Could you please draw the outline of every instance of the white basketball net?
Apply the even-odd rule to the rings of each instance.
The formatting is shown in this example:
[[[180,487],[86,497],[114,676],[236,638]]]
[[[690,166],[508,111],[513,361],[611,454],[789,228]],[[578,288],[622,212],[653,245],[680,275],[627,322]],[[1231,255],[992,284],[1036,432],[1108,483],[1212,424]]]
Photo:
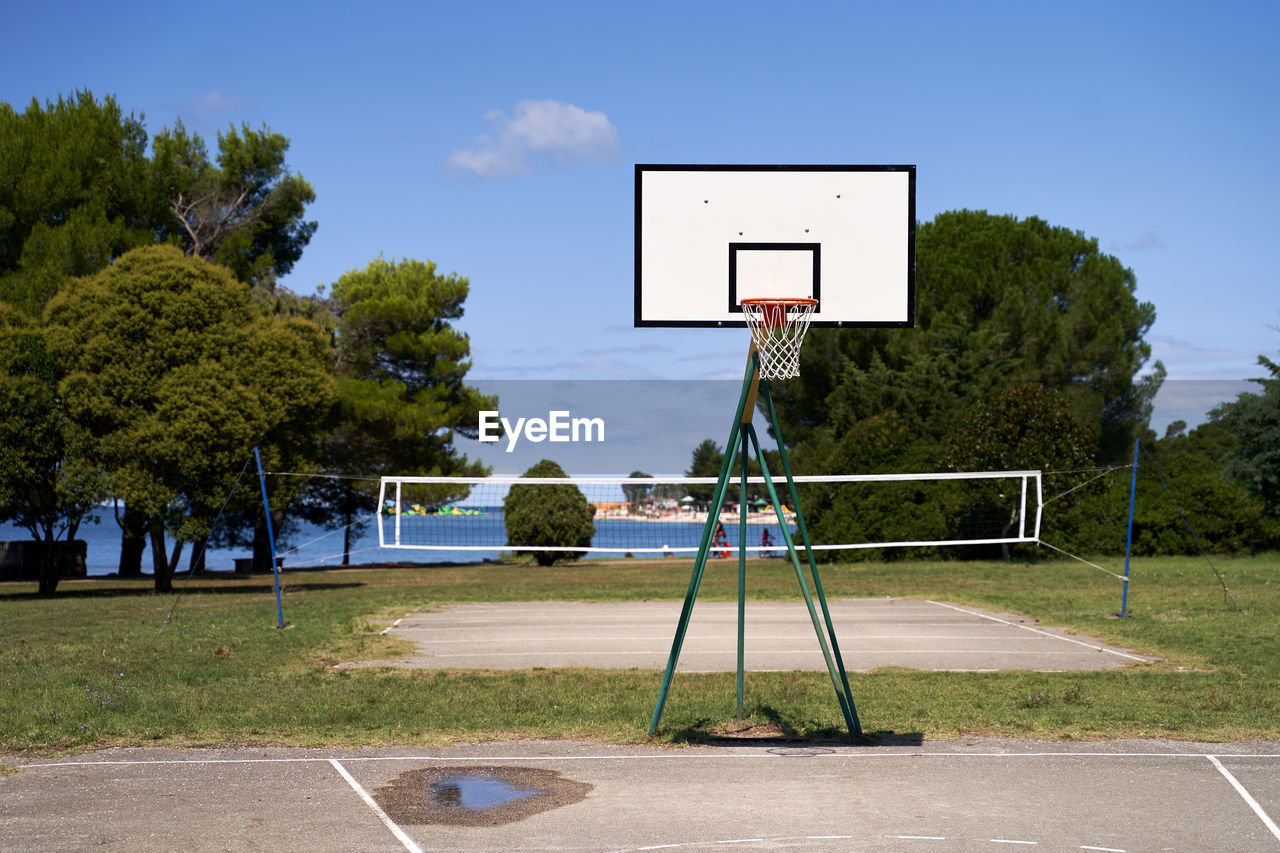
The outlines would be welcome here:
[[[814,299],[743,299],[741,306],[758,353],[760,378],[769,380],[798,377],[800,348],[817,303]]]

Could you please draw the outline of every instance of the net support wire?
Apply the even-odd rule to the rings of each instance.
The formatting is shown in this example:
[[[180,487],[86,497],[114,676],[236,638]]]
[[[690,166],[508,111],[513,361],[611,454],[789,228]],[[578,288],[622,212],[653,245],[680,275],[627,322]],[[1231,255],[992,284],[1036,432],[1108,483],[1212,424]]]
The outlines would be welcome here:
[[[222,505],[210,526],[211,531],[221,519],[231,499],[239,488],[243,478],[253,460],[253,456],[251,454],[246,460],[239,475],[227,494]],[[195,570],[196,566],[200,565],[200,559],[207,547],[207,539],[198,551],[194,552],[190,564],[185,581],[189,582]],[[164,633],[183,595],[184,589],[179,589],[172,605],[162,623],[159,633]]]
[[[1114,572],[1083,558],[1069,552],[1042,539],[1039,539],[1037,544],[1062,554],[1067,557],[1082,563],[1105,573],[1118,580],[1125,582],[1129,581],[1128,575]]]
[[[1196,547],[1209,565],[1222,588],[1224,596],[1224,601],[1229,599],[1236,612],[1243,612],[1230,590],[1224,578],[1201,543],[1199,537],[1182,510],[1165,480],[1161,471],[1152,454],[1144,449],[1150,462],[1155,470],[1160,483],[1183,524],[1189,532]],[[1135,448],[1135,465],[1137,453]]]

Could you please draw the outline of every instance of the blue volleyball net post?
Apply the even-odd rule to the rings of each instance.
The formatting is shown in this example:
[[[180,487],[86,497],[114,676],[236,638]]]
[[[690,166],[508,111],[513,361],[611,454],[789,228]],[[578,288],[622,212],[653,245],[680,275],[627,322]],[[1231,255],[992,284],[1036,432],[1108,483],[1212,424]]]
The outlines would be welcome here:
[[[274,579],[275,596],[277,607],[278,622],[277,627],[282,629],[288,626],[283,619],[282,601],[279,574],[279,567],[277,562],[273,528],[264,472],[258,448],[254,447],[254,455],[260,482],[270,553],[269,557]]]

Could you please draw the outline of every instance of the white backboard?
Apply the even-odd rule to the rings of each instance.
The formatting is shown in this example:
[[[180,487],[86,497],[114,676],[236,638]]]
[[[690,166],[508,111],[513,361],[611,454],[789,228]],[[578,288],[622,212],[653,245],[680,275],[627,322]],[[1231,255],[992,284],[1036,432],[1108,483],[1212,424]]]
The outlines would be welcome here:
[[[910,327],[914,321],[915,166],[636,164],[635,169],[635,327],[745,327],[738,301],[753,297],[811,297],[819,302],[811,325],[831,327]]]

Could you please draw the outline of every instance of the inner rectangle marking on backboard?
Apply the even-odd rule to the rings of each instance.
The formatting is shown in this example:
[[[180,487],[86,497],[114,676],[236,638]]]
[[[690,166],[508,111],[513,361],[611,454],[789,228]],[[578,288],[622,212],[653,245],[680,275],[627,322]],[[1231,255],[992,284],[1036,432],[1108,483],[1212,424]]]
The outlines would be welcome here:
[[[821,311],[821,244],[816,242],[800,243],[762,243],[730,242],[729,246],[728,271],[728,310],[732,313],[741,313],[741,300],[751,298],[811,298],[819,300],[817,310]]]

